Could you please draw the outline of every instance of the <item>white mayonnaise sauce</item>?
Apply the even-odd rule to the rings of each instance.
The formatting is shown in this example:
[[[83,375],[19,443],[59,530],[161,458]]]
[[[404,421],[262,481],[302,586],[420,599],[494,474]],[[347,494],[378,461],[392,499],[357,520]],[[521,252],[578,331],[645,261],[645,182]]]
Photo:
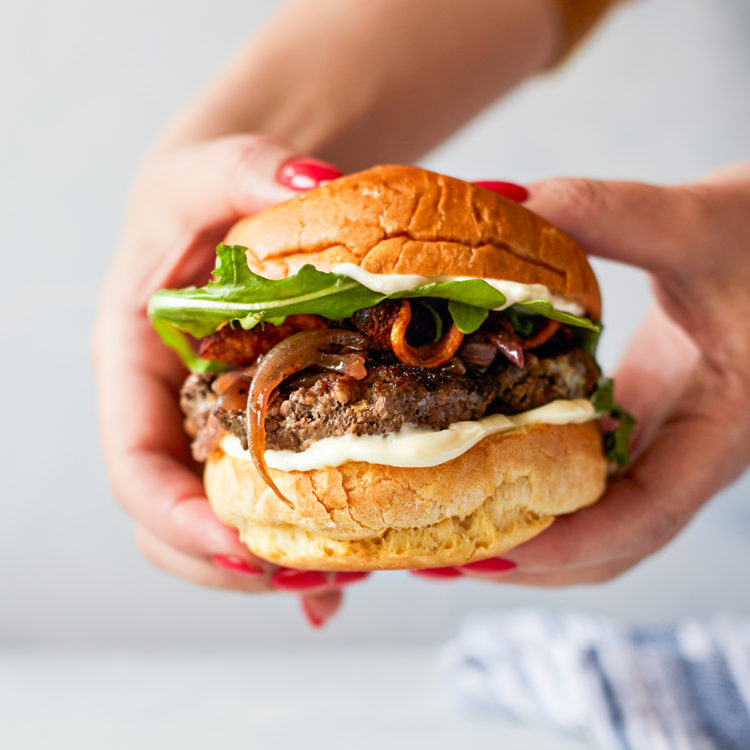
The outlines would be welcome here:
[[[418,275],[394,274],[376,274],[366,271],[354,264],[342,263],[323,270],[346,276],[374,291],[385,294],[409,291],[417,287],[431,283],[440,283],[468,280],[472,277],[450,276],[443,275],[430,277]],[[514,304],[538,300],[549,301],[558,310],[579,316],[585,315],[581,305],[552,292],[543,284],[523,284],[517,282],[483,278],[482,280],[506,296],[506,303],[498,309],[504,309]]]
[[[492,415],[476,421],[456,422],[445,430],[433,431],[409,426],[400,432],[383,435],[347,435],[325,438],[314,443],[306,450],[301,452],[269,450],[265,451],[265,460],[269,467],[285,471],[304,471],[343,464],[349,461],[361,461],[369,463],[401,467],[429,467],[439,465],[459,456],[486,437],[527,425],[583,423],[595,419],[597,415],[591,403],[586,399],[555,400],[535,409],[511,416]],[[249,452],[243,449],[238,438],[227,434],[221,441],[221,447],[227,454],[239,459],[252,460]]]

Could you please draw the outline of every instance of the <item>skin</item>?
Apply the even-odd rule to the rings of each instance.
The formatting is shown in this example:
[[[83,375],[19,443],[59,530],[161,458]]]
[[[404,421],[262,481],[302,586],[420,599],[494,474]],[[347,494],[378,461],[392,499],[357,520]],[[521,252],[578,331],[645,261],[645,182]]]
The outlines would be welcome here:
[[[560,24],[552,0],[466,0],[460,8],[450,0],[381,0],[364,4],[333,0],[299,0],[289,3],[204,92],[173,120],[147,157],[135,183],[123,233],[102,293],[92,340],[101,438],[114,494],[133,522],[141,553],[156,566],[199,584],[251,593],[271,591],[274,567],[250,554],[234,532],[217,521],[204,496],[199,467],[192,461],[177,401],[185,370],[154,333],[145,313],[148,297],[160,287],[204,283],[213,265],[215,247],[235,220],[295,195],[276,181],[279,167],[295,154],[311,153],[331,160],[347,171],[384,160],[409,162],[450,134],[478,110],[521,79],[552,62],[560,42]],[[305,592],[302,606],[311,623],[323,623],[338,609],[342,593],[325,585]],[[262,575],[250,575],[216,566],[213,555],[234,556],[262,570]],[[485,70],[469,91],[463,81],[484,66]],[[454,98],[450,109],[441,105],[446,92]],[[461,37],[453,34],[457,23],[465,30]]]
[[[750,162],[721,170],[690,186],[658,187],[627,182],[556,179],[533,184],[527,205],[578,239],[588,253],[642,267],[650,272],[657,303],[631,340],[615,378],[617,399],[640,420],[632,440],[636,456],[630,467],[612,479],[603,498],[593,506],[557,520],[549,530],[506,555],[517,567],[510,572],[482,578],[535,586],[556,586],[609,581],[668,543],[715,493],[738,477],[750,464],[750,421],[747,417],[750,394],[750,294],[750,255],[750,166]]]
[[[256,594],[271,590],[274,567],[252,556],[231,530],[217,521],[206,502],[198,466],[191,460],[176,397],[185,372],[173,354],[158,339],[145,315],[147,299],[159,287],[204,283],[212,267],[215,247],[234,221],[294,195],[275,179],[280,166],[294,154],[308,153],[328,159],[346,171],[385,161],[412,162],[515,84],[556,61],[561,44],[561,25],[553,0],[420,0],[348,4],[345,0],[298,0],[289,4],[170,125],[146,159],[136,181],[121,240],[103,290],[93,337],[100,429],[114,494],[134,520],[139,547],[146,559],[174,574],[204,585]],[[613,481],[605,499],[592,508],[558,521],[545,534],[513,551],[514,572],[482,578],[538,585],[557,585],[609,579],[667,542],[706,500],[747,466],[748,427],[735,418],[747,404],[747,332],[737,322],[748,319],[750,267],[743,251],[750,238],[750,176],[745,166],[685,187],[670,188],[557,179],[533,185],[528,206],[576,236],[588,252],[642,266],[652,272],[659,304],[632,343],[617,377],[618,399],[639,417],[639,457],[628,472]],[[325,622],[340,605],[341,592],[325,585],[305,592],[303,606],[312,621]],[[232,555],[262,570],[259,576],[218,568],[213,555]],[[685,383],[685,392],[674,400],[675,382]]]

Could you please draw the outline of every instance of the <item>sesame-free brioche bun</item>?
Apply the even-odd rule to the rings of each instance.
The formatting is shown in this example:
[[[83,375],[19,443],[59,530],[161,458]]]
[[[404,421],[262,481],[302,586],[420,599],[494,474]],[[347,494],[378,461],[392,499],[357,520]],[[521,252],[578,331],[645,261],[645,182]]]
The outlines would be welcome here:
[[[447,275],[495,279],[546,285],[551,291],[580,304],[591,319],[601,319],[601,300],[597,281],[583,251],[573,239],[521,205],[486,188],[415,167],[386,165],[343,177],[240,221],[228,232],[225,243],[246,246],[250,269],[268,278],[282,278],[295,272],[302,264],[310,263],[322,270],[339,263],[354,263],[370,273],[389,274]]]
[[[237,458],[218,449],[207,460],[204,478],[207,496],[221,521],[238,529],[242,541],[259,557],[292,568],[334,571],[416,568],[458,565],[499,555],[544,530],[558,516],[595,502],[603,491],[607,467],[596,422],[566,425],[535,425],[488,437],[455,459],[431,468],[403,468],[356,462],[304,472],[269,470],[273,480],[295,508],[287,507],[260,477],[251,461]]]
[[[206,462],[205,483],[209,500],[220,520],[238,529],[242,540],[257,556],[291,568],[333,571],[420,568],[458,565],[499,555],[544,530],[556,517],[595,502],[604,490],[607,467],[597,424],[535,425],[488,437],[455,459],[431,468],[404,468],[357,462],[308,471],[269,471],[272,479],[294,508],[283,503],[257,472],[252,462],[215,449]],[[516,203],[480,186],[413,167],[382,166],[341,178],[239,222],[228,232],[225,243],[246,246],[249,267],[268,278],[283,278],[308,262],[323,270],[339,263],[355,263],[368,272],[490,278],[545,285],[553,292],[581,305],[591,319],[601,318],[601,299],[596,279],[580,247],[564,233]]]

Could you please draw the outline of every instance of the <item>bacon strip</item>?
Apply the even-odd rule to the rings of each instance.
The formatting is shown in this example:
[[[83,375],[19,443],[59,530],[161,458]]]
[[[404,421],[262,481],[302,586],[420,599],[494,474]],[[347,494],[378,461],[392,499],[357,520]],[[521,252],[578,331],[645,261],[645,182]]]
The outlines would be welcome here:
[[[412,315],[410,303],[405,299],[401,302],[401,307],[390,332],[390,338],[391,346],[395,355],[403,364],[429,368],[437,368],[450,362],[461,345],[464,335],[453,323],[445,335],[438,342],[417,347],[412,347],[406,340],[406,334]]]
[[[522,342],[523,349],[533,349],[545,343],[558,331],[561,326],[561,322],[550,319],[546,319],[546,323],[538,330],[532,333],[527,339]]]
[[[249,330],[245,330],[225,325],[214,333],[202,339],[199,344],[199,355],[204,358],[239,367],[244,367],[256,361],[258,357],[264,354],[281,341],[300,331],[318,330],[326,327],[329,323],[317,315],[300,314],[288,316],[282,325],[260,324]]]

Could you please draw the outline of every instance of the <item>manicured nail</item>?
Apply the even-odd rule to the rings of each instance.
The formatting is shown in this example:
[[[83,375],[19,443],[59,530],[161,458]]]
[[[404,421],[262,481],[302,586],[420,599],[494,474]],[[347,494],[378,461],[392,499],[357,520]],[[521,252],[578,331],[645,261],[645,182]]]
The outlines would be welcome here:
[[[212,560],[216,565],[225,569],[248,576],[260,576],[264,575],[264,571],[256,567],[239,557],[226,555],[213,555]]]
[[[325,621],[317,615],[312,609],[308,600],[303,598],[301,600],[302,610],[309,624],[314,628],[321,628]]]
[[[501,195],[514,201],[521,203],[528,199],[529,193],[527,189],[514,183],[502,181],[491,181],[477,181],[473,184],[483,187]]]
[[[409,571],[414,575],[427,578],[438,579],[454,579],[462,576],[462,573],[456,567],[441,567],[437,568],[416,569]]]
[[[371,575],[367,572],[351,571],[343,572],[336,573],[331,584],[337,587],[345,586],[364,579]]]
[[[272,585],[278,589],[290,591],[299,591],[322,587],[327,584],[327,578],[323,573],[316,571],[308,571],[280,568],[274,572],[271,578]]]
[[[317,159],[306,157],[294,157],[280,167],[277,177],[279,183],[294,190],[305,191],[326,183],[341,176],[342,172],[331,164]]]
[[[482,573],[491,574],[507,572],[516,568],[516,564],[509,560],[501,558],[492,558],[465,564],[460,568],[476,573]]]

